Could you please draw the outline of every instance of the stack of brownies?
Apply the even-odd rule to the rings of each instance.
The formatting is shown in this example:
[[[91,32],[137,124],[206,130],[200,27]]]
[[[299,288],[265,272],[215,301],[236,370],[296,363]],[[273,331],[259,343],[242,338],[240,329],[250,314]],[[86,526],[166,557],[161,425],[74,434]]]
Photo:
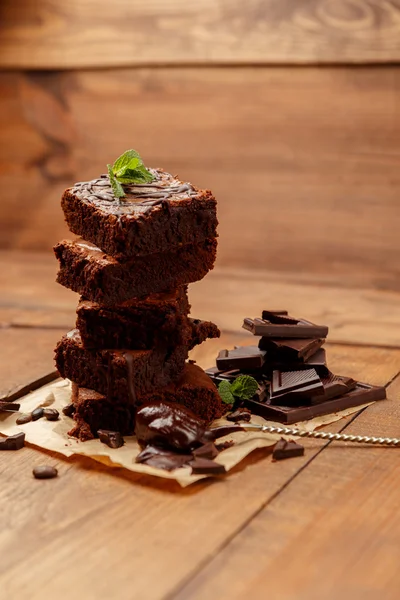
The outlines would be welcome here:
[[[186,361],[190,350],[210,337],[219,337],[219,330],[213,323],[189,318],[190,307],[187,294],[187,284],[202,279],[213,267],[216,255],[217,233],[216,201],[210,191],[204,191],[181,181],[160,169],[152,169],[153,181],[149,183],[124,185],[126,196],[121,199],[115,198],[107,174],[93,181],[77,183],[63,194],[62,207],[69,227],[73,233],[83,237],[73,241],[64,240],[55,246],[55,253],[60,265],[57,281],[81,295],[78,306],[76,328],[63,337],[56,348],[56,364],[61,376],[73,381],[71,413],[77,423],[71,433],[83,440],[95,437],[100,429],[117,431],[124,435],[133,433],[135,409],[144,402],[163,398],[183,404],[208,422],[222,415],[225,408],[214,385],[206,374],[196,365]]]
[[[290,424],[386,398],[385,388],[355,381],[350,377],[334,375],[327,366],[326,352],[323,347],[328,331],[328,327],[314,324],[306,320],[292,317],[285,311],[271,311],[263,310],[261,318],[244,318],[243,328],[260,337],[257,346],[248,346],[236,347],[231,350],[221,350],[216,360],[216,366],[205,371],[217,385],[224,380],[232,383],[240,374],[250,374],[258,381],[258,389],[254,397],[245,400],[245,405],[253,413],[261,416],[268,420]]]

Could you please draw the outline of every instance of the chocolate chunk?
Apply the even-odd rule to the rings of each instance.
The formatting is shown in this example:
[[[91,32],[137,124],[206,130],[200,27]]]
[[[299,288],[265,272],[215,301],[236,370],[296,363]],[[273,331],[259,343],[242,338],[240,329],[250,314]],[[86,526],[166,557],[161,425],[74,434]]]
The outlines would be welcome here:
[[[262,318],[254,318],[256,319],[244,318],[243,327],[255,335],[259,335],[264,337],[279,338],[325,338],[328,333],[328,327],[316,325],[303,319],[296,319],[287,315],[280,315],[267,311],[263,311]]]
[[[21,414],[16,420],[16,424],[21,425],[25,424],[32,421],[32,417],[31,413],[27,413],[25,414]]]
[[[196,458],[189,463],[192,469],[192,474],[220,475],[226,474],[226,470],[224,466],[212,460],[204,458]]]
[[[217,448],[213,442],[209,442],[193,450],[193,455],[194,457],[210,459],[214,459],[219,453]]]
[[[205,422],[200,419],[190,410],[178,404],[164,401],[158,401],[145,404],[139,408],[136,414],[135,431],[139,444],[145,446],[149,444],[159,446],[181,450],[190,450],[209,440],[205,439],[206,426]]]
[[[98,430],[97,433],[101,442],[114,449],[124,446],[124,440],[120,432],[115,431],[103,430]]]
[[[18,412],[20,408],[20,404],[16,403],[8,402],[0,402],[0,412]]]
[[[211,367],[205,371],[208,376],[217,384],[222,380],[226,380],[232,383],[241,373],[240,369],[234,369],[228,370],[222,369],[222,370],[217,367]]]
[[[271,404],[276,405],[276,404],[285,406],[307,404],[317,397],[324,400],[324,387],[320,378],[314,369],[307,369],[307,370],[283,372],[278,370],[273,371],[270,389],[270,400]]]
[[[262,337],[259,342],[259,348],[268,352],[268,360],[272,359],[279,361],[285,361],[289,364],[300,360],[305,361],[309,358],[324,344],[325,340],[321,338],[287,339],[274,339],[266,337]]]
[[[18,450],[24,447],[25,439],[25,433],[21,432],[20,433],[0,439],[0,450]]]
[[[233,440],[230,440],[216,444],[216,447],[219,452],[221,452],[235,445],[235,443]]]
[[[240,421],[245,422],[249,422],[251,419],[251,413],[249,409],[244,408],[240,408],[235,411],[229,414],[226,418],[228,420],[234,422],[238,422]]]
[[[227,370],[232,369],[240,369],[253,371],[262,368],[265,360],[265,351],[261,350],[256,346],[243,346],[241,347],[236,347],[231,350],[221,350],[216,360],[216,362],[218,369],[223,369]]]
[[[44,417],[49,421],[57,421],[59,418],[59,412],[57,409],[51,408],[45,408],[44,411]]]
[[[43,407],[39,407],[35,409],[31,412],[32,421],[35,421],[43,417],[44,415],[44,409]]]
[[[193,459],[192,454],[185,454],[151,445],[147,445],[136,457],[135,462],[139,463],[143,463],[153,467],[170,471],[187,465]]]
[[[49,479],[57,477],[58,474],[58,470],[54,467],[47,465],[44,465],[40,466],[34,467],[33,472],[32,470],[33,476],[37,479]]]
[[[324,386],[324,390],[325,400],[329,400],[337,397],[342,395],[355,388],[358,382],[349,377],[345,377],[337,376],[331,373],[326,377],[321,379]]]
[[[267,420],[277,421],[288,425],[320,416],[333,413],[353,407],[378,400],[382,400],[386,398],[386,391],[384,387],[368,385],[363,383],[357,382],[356,387],[342,396],[327,401],[323,401],[315,405],[290,407],[288,406],[273,406],[268,398],[263,402],[259,402],[252,399],[245,401],[245,405],[250,409],[252,413],[261,416]]]
[[[63,407],[62,411],[65,416],[71,417],[74,415],[76,408],[75,410],[75,405],[72,403],[70,403]]]
[[[272,457],[275,461],[304,455],[304,447],[298,444],[292,440],[286,440],[281,438],[274,447]]]

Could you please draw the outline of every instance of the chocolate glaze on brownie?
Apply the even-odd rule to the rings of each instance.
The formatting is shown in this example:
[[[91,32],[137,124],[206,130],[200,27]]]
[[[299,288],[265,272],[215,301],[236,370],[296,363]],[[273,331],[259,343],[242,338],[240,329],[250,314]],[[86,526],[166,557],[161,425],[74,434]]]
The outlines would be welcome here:
[[[149,169],[155,178],[152,183],[123,185],[126,196],[119,199],[114,197],[107,174],[91,181],[78,183],[64,192],[61,203],[68,226],[72,232],[92,242],[106,252],[122,261],[151,254],[171,251],[182,245],[197,244],[216,236],[217,221],[215,198],[209,190],[201,190],[189,183],[185,183],[161,169]]]
[[[92,244],[81,239],[74,241],[64,240],[54,247],[55,254],[60,263],[60,269],[57,276],[58,283],[79,293],[86,299],[108,306],[114,306],[131,299],[167,291],[201,279],[213,268],[216,254],[217,243],[216,239],[208,239],[197,245],[182,246],[169,253],[165,252],[137,258],[130,262],[121,263]]]

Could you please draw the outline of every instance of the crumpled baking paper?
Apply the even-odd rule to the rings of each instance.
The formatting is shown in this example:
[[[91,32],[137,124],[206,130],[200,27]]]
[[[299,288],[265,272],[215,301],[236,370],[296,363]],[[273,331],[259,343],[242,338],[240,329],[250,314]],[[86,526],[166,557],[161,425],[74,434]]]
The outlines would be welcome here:
[[[134,436],[125,436],[125,445],[117,449],[113,449],[102,443],[98,439],[82,442],[68,436],[67,432],[72,428],[74,421],[62,414],[62,408],[70,402],[71,394],[71,383],[66,380],[57,380],[34,391],[18,400],[21,405],[20,412],[30,412],[39,405],[55,408],[60,411],[60,420],[53,422],[42,419],[22,425],[15,424],[19,413],[0,413],[0,433],[8,436],[24,431],[29,444],[59,453],[67,457],[76,454],[84,455],[111,467],[122,467],[132,471],[174,480],[184,487],[208,476],[205,475],[191,475],[191,467],[183,467],[170,472],[134,462],[136,457],[141,450]],[[235,445],[218,454],[217,462],[224,465],[228,472],[255,449],[273,446],[281,436],[252,431],[253,432],[239,432],[226,436],[217,442],[234,439]],[[292,425],[310,431],[359,411],[368,404]],[[253,414],[251,422],[259,424],[278,425]],[[212,426],[232,423],[219,419]]]

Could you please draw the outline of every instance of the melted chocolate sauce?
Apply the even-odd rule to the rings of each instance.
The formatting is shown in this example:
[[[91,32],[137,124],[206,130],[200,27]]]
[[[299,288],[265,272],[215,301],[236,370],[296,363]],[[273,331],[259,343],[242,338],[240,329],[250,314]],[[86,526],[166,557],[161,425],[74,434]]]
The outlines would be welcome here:
[[[204,437],[206,430],[206,424],[188,409],[180,405],[165,401],[158,401],[145,404],[136,412],[136,419],[135,432],[139,443],[143,446],[150,444],[180,450],[190,450],[199,446],[206,441]]]

